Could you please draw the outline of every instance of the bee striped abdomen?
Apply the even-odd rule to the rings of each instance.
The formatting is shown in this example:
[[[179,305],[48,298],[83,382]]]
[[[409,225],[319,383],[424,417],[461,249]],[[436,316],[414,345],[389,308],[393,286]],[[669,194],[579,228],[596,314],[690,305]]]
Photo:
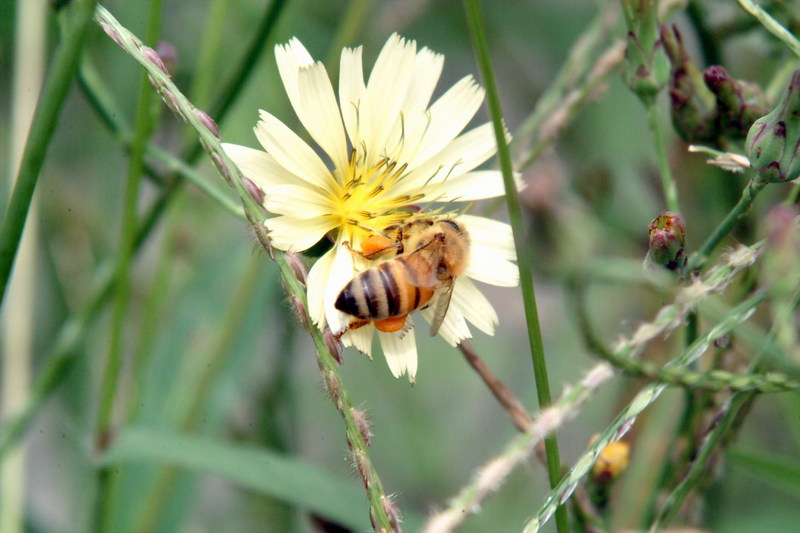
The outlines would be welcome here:
[[[340,293],[334,305],[339,310],[364,320],[378,320],[405,315],[417,309],[429,301],[433,295],[433,288],[420,285],[418,275],[413,266],[409,264],[409,258],[401,256],[366,270],[349,282]]]

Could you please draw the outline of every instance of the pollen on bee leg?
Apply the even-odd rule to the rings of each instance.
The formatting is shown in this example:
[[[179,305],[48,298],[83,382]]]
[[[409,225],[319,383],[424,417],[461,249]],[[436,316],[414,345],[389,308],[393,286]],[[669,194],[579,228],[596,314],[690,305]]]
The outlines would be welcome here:
[[[407,315],[403,315],[398,317],[390,317],[385,319],[379,320],[374,321],[373,323],[376,329],[380,331],[389,333],[398,331],[404,328],[406,321]]]

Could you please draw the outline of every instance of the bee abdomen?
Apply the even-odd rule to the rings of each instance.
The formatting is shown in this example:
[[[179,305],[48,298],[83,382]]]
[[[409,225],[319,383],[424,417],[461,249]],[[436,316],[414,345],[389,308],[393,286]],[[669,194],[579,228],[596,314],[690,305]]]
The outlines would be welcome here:
[[[397,284],[392,273],[392,269],[398,266],[392,260],[367,270],[363,272],[348,283],[340,293],[335,303],[335,307],[339,310],[362,319],[381,319],[401,315],[401,302]]]

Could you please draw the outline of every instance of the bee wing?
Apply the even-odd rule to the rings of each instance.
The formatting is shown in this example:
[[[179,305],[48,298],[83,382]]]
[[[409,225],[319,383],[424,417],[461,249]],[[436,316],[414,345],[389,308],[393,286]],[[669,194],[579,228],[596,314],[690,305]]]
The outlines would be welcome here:
[[[446,315],[452,295],[454,286],[454,281],[451,277],[439,291],[433,304],[433,317],[431,322],[430,335],[435,336],[439,329]]]

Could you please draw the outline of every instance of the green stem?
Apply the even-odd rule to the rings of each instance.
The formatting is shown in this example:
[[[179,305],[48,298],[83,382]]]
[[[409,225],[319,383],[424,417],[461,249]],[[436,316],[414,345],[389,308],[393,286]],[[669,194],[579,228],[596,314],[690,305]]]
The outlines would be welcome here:
[[[743,419],[743,413],[750,406],[757,395],[757,391],[744,391],[736,394],[728,401],[718,422],[711,429],[702,443],[698,452],[685,476],[664,503],[651,527],[650,531],[654,532],[668,525],[680,509],[684,501],[695,488],[709,473],[709,460],[720,444],[724,444],[726,438],[736,431]],[[789,306],[784,309],[782,316],[778,316],[773,323],[765,343],[748,365],[748,374],[754,374],[759,371],[768,352],[768,347],[774,343],[778,327],[782,324],[793,320],[794,313],[800,300],[800,285],[793,291]]]
[[[777,21],[768,13],[762,8],[751,0],[738,0],[739,5],[752,16],[769,32],[776,37],[796,55],[800,57],[800,41],[788,30]]]
[[[25,432],[35,416],[44,405],[46,401],[69,373],[75,361],[74,355],[86,332],[89,324],[99,313],[110,296],[116,266],[106,263],[99,268],[96,277],[96,287],[83,310],[69,319],[60,329],[52,346],[43,358],[42,370],[38,373],[24,407],[14,417],[7,420],[0,428],[0,465],[8,452]],[[232,77],[214,109],[218,122],[222,122],[230,109],[230,105],[242,90],[247,79],[256,65],[259,54],[264,42],[270,33],[286,0],[275,0],[267,11],[249,48],[246,57]],[[182,187],[183,173],[190,168],[189,164],[198,158],[202,151],[187,150],[179,166],[169,165],[175,174],[152,206],[139,225],[135,248],[139,249]],[[29,142],[31,147],[40,146]],[[4,247],[0,246],[0,255]],[[5,259],[0,257],[0,264]]]
[[[677,187],[669,165],[663,130],[657,106],[653,100],[646,104],[648,121],[653,137],[654,145],[657,155],[659,174],[667,210],[680,215],[680,210]]]
[[[246,214],[257,232],[262,228],[263,210],[248,193],[241,181],[241,173],[225,153],[218,139],[198,117],[195,108],[178,89],[168,75],[164,72],[143,53],[138,43],[138,39],[125,28],[104,8],[100,7],[97,13],[98,20],[107,32],[115,36],[115,40],[128,54],[145,68],[157,90],[164,96],[172,111],[194,127],[218,171],[239,194],[244,205]],[[365,439],[355,418],[356,411],[341,381],[336,362],[317,328],[310,326],[309,330],[316,345],[319,365],[335,405],[344,419],[347,438],[357,470],[363,481],[369,498],[371,518],[377,530],[398,531],[399,525],[396,519],[393,502],[386,496],[379,477],[370,460]],[[297,281],[283,254],[273,252],[291,299],[307,308],[304,287]],[[306,323],[311,324],[311,319],[304,308],[303,315]]]
[[[649,360],[629,356],[627,350],[611,351],[599,340],[590,323],[585,302],[585,287],[577,281],[571,288],[570,292],[573,302],[573,308],[583,337],[589,350],[602,359],[632,376],[641,377],[665,384],[679,386],[689,390],[700,390],[717,391],[725,389],[735,391],[753,390],[764,393],[773,393],[800,390],[800,383],[783,374],[775,372],[764,374],[740,374],[719,370],[704,372],[695,371],[688,367],[674,366],[663,367]],[[686,344],[690,346],[697,338],[696,334],[692,341]]]
[[[698,250],[691,255],[687,264],[687,272],[701,269],[708,261],[711,253],[722,240],[732,229],[737,222],[746,215],[755,198],[768,183],[755,176],[747,185],[743,191],[740,199],[724,219]]]
[[[532,275],[532,260],[524,236],[524,224],[513,172],[510,151],[507,141],[498,91],[494,75],[481,11],[477,0],[465,0],[464,3],[471,35],[481,72],[486,88],[488,103],[497,141],[498,155],[505,185],[507,205],[515,243],[531,353],[539,407],[543,409],[552,403],[544,350],[539,321]],[[550,435],[545,440],[545,447],[549,479],[551,488],[557,485],[562,476],[558,445],[555,435]],[[556,522],[559,533],[569,532],[569,526],[566,508],[562,505],[556,510]]]
[[[0,230],[0,304],[3,301],[33,195],[44,160],[71,83],[77,69],[79,57],[92,15],[98,0],[75,0],[71,9],[75,11],[72,26],[57,49],[33,119],[10,200]]]
[[[102,453],[112,441],[113,413],[123,358],[125,326],[129,316],[131,264],[135,250],[137,208],[140,184],[144,166],[145,147],[154,125],[152,110],[153,95],[146,73],[142,71],[140,78],[136,122],[125,189],[119,241],[120,245],[118,264],[114,281],[115,305],[111,322],[111,339],[100,394],[95,449]],[[97,498],[94,517],[95,531],[102,533],[113,529],[110,522],[114,507],[115,494],[117,490],[117,477],[111,469],[102,466],[97,473]],[[149,6],[146,43],[153,44],[158,39],[161,19],[161,0],[151,0]]]
[[[665,502],[650,529],[651,532],[661,531],[674,517],[681,507],[683,502],[707,472],[712,453],[716,451],[717,447],[725,436],[735,427],[741,410],[750,404],[756,393],[752,391],[737,393],[729,402],[724,411],[724,416],[718,420],[713,431],[704,440],[698,452],[694,457],[689,471]]]
[[[611,442],[624,436],[633,425],[640,414],[654,403],[667,387],[663,384],[652,383],[643,388],[629,404],[625,407],[576,462],[572,468],[546,498],[545,503],[527,523],[523,529],[525,533],[537,533],[559,505],[568,498],[574,489],[588,473],[602,449]],[[748,319],[754,309],[766,298],[763,292],[753,296],[730,310],[722,321],[709,329],[688,349],[682,354],[670,361],[667,365],[689,365],[706,351],[713,341]]]

